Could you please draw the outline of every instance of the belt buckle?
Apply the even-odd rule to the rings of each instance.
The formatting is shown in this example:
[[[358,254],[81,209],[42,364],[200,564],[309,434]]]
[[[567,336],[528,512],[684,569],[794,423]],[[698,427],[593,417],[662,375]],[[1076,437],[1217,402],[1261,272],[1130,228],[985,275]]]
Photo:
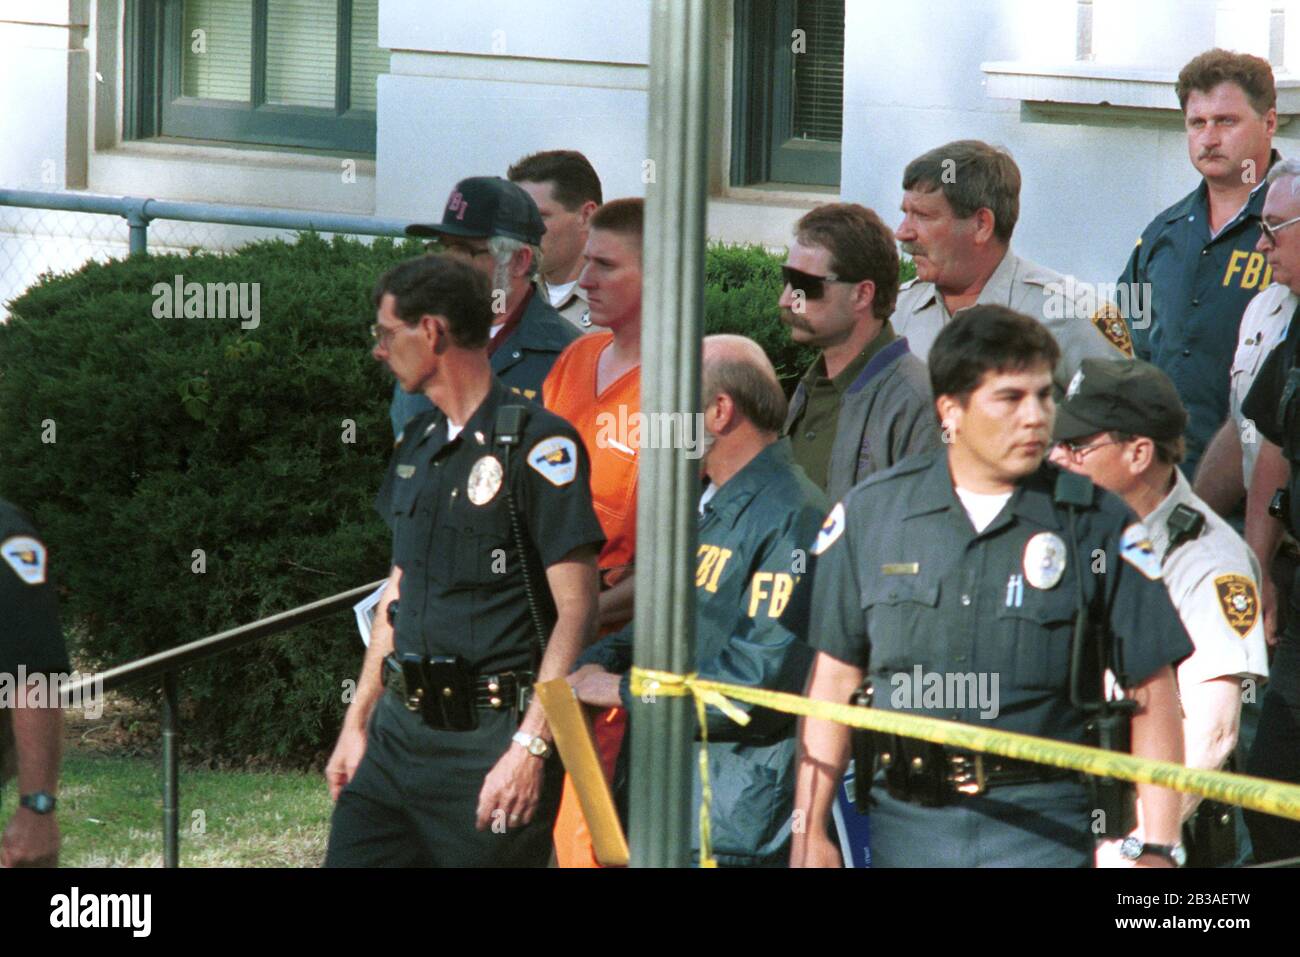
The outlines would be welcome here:
[[[950,754],[950,773],[949,780],[957,793],[971,796],[982,795],[987,789],[987,785],[983,754],[976,753],[972,755],[960,754]]]

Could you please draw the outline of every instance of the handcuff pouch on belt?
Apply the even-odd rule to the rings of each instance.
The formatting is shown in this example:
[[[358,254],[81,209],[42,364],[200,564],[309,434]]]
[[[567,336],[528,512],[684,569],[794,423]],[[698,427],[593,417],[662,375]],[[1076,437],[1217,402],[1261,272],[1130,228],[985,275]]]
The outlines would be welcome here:
[[[941,745],[909,737],[854,728],[851,733],[852,754],[854,761],[854,802],[859,813],[869,813],[871,805],[870,793],[876,769],[883,769],[887,791],[893,799],[938,808],[955,801],[959,795],[983,791],[982,756],[955,756]],[[868,678],[853,694],[849,703],[861,707],[872,707],[875,689]],[[954,764],[967,764],[960,773],[955,772]]]
[[[405,685],[404,703],[408,710],[419,714],[426,725],[433,729],[452,731],[472,731],[478,727],[478,716],[475,699],[475,676],[460,656],[438,656],[430,657],[404,652],[397,659]]]

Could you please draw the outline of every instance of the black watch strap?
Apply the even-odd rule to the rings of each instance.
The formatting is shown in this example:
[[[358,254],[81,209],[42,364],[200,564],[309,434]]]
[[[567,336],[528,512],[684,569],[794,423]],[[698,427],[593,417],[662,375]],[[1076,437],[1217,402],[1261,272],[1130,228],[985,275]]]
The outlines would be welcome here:
[[[45,815],[53,812],[57,806],[57,799],[51,794],[45,791],[40,791],[29,794],[20,795],[20,806],[39,815]]]

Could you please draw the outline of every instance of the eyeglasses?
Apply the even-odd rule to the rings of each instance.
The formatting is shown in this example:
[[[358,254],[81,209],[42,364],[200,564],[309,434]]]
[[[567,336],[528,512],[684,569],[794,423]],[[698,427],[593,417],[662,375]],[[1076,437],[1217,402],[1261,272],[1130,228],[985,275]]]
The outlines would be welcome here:
[[[801,271],[789,266],[781,266],[782,275],[786,284],[790,286],[794,293],[802,293],[805,300],[816,300],[823,297],[826,283],[838,283],[853,284],[862,280],[851,280],[841,279],[831,272],[824,276],[818,276]]]
[[[378,323],[375,323],[370,326],[369,332],[374,343],[386,349],[388,348],[393,338],[399,330],[399,328],[388,328],[383,326]]]
[[[1091,451],[1110,445],[1124,444],[1122,441],[1110,440],[1089,444],[1082,444],[1071,441],[1064,441],[1057,443],[1074,461],[1081,462]]]
[[[1300,222],[1300,217],[1296,217],[1276,225],[1271,225],[1261,220],[1260,225],[1261,232],[1270,245],[1277,246],[1277,238],[1276,234],[1286,228]]]
[[[440,246],[434,248],[443,253],[467,258],[473,260],[482,255],[491,255],[492,251],[487,245],[477,245],[454,239],[443,239]]]

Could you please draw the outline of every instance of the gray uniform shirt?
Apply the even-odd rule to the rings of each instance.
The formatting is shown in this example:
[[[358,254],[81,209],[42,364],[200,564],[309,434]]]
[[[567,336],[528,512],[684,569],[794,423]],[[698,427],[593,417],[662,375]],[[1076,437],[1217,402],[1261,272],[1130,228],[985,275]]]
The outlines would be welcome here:
[[[980,292],[976,305],[1002,305],[1037,319],[1050,330],[1061,348],[1061,359],[1054,373],[1054,382],[1063,391],[1085,357],[1111,359],[1133,355],[1128,329],[1111,303],[1090,302],[1085,290],[1070,278],[1020,258],[1009,249]],[[913,353],[924,360],[940,331],[952,318],[934,284],[913,280],[902,286],[891,321],[898,335],[907,337]]]

